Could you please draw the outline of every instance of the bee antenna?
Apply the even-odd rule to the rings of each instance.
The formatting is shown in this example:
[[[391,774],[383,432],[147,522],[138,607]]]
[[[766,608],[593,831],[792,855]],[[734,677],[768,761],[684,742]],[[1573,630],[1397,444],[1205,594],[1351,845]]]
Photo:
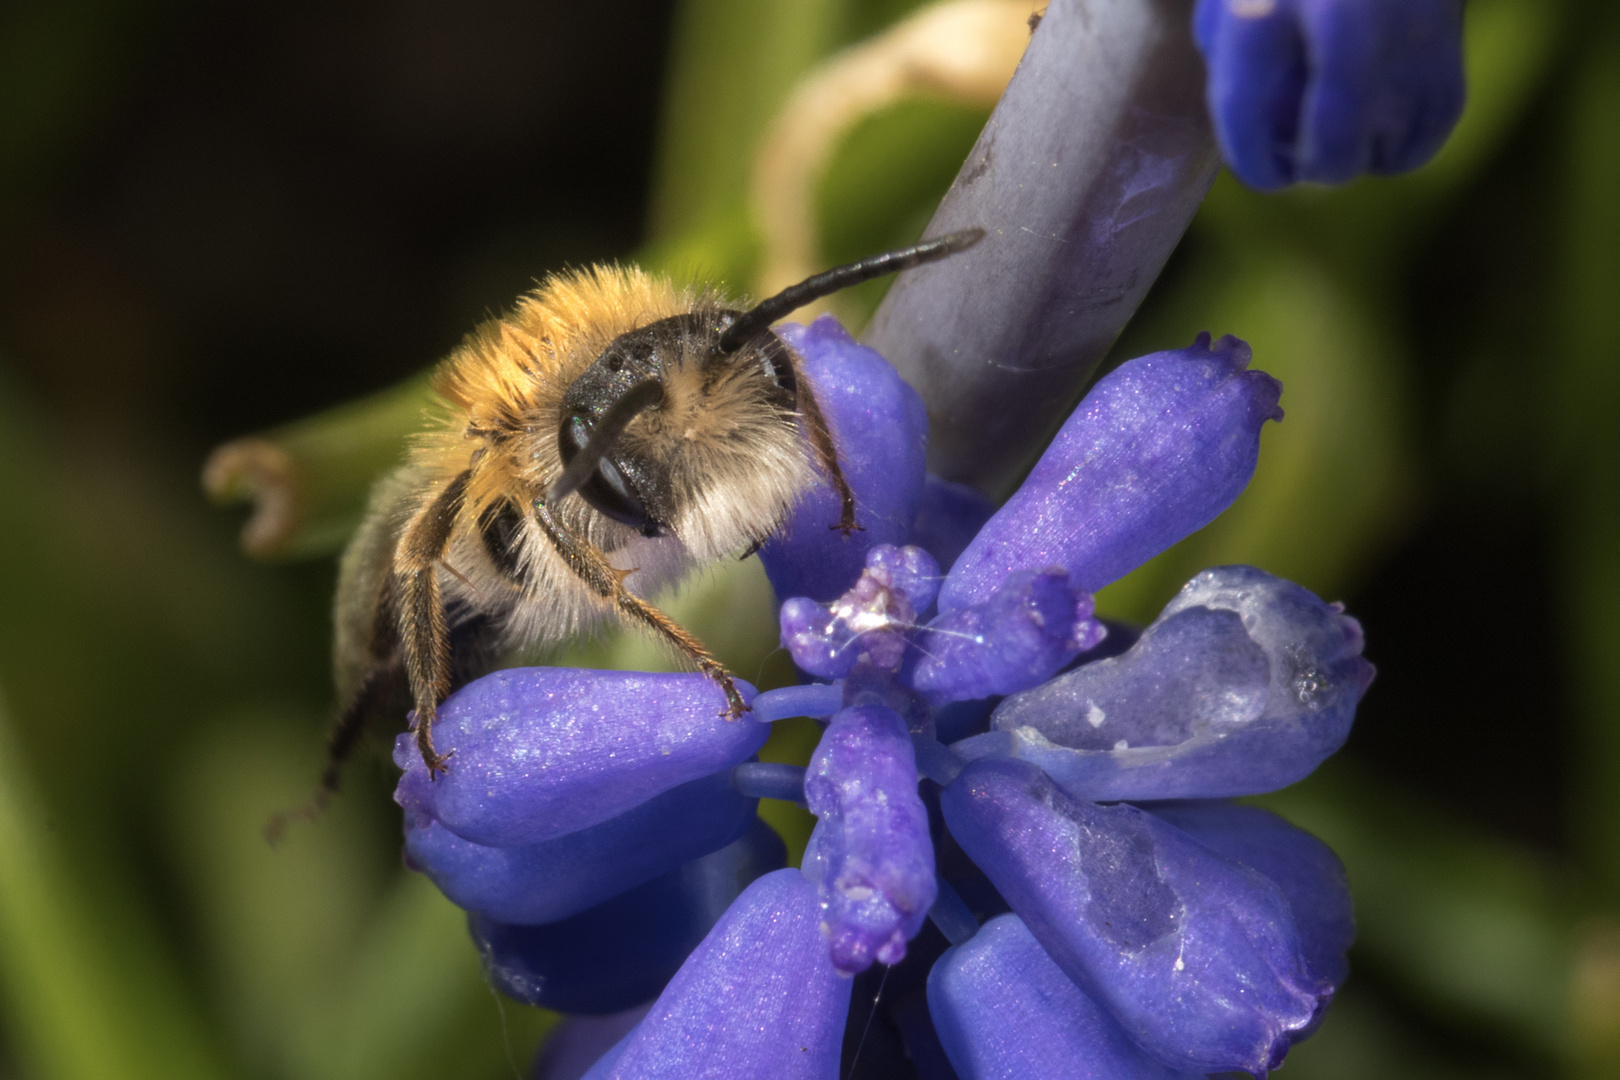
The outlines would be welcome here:
[[[660,403],[664,397],[663,385],[654,379],[636,385],[617,398],[598,420],[586,444],[568,463],[562,475],[556,480],[545,497],[547,503],[553,504],[579,489],[592,474],[630,423],[643,411]]]
[[[971,228],[919,243],[913,246],[864,259],[819,273],[772,296],[738,317],[721,335],[714,351],[721,355],[733,353],[764,332],[773,323],[811,302],[856,284],[938,260],[971,247],[986,235],[983,228]]]

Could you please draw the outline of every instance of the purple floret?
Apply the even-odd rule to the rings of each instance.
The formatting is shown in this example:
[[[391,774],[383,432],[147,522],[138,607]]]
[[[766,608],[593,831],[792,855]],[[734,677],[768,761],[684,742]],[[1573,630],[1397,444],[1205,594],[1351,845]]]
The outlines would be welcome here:
[[[1208,65],[1207,101],[1227,163],[1244,182],[1263,191],[1302,181],[1342,183],[1364,172],[1389,174],[1417,168],[1435,154],[1461,115],[1465,96],[1461,0],[1199,0],[1195,15],[1196,39]]]
[[[1106,1010],[1081,991],[1046,953],[1017,915],[1006,914],[989,921],[971,941],[947,951],[936,963],[928,978],[927,1000],[935,1028],[954,1069],[962,1080],[1193,1080],[1194,1074],[1173,1071],[1142,1051]]]
[[[1012,755],[1038,763],[1072,796],[1091,799],[1217,798],[1268,792],[1303,778],[1342,745],[1374,670],[1363,658],[1360,624],[1303,588],[1249,567],[1220,567],[1196,575],[1131,649],[1116,658],[1097,661],[1002,702],[991,718],[995,731],[968,741],[958,749],[967,756]]]
[[[878,545],[868,551],[864,570],[853,586],[829,606],[799,596],[785,601],[780,612],[781,640],[800,669],[819,678],[840,679],[850,674],[857,662],[892,671],[901,667],[919,611],[931,605],[939,584],[938,564],[922,548]]]
[[[757,802],[738,793],[723,772],[677,786],[606,822],[531,845],[492,848],[465,840],[432,819],[408,818],[406,834],[407,864],[430,877],[454,904],[505,923],[538,924],[565,918],[737,840],[754,820]]]
[[[1108,1008],[1144,1049],[1172,1068],[1200,1072],[1243,1070],[1258,1074],[1278,1066],[1296,1034],[1310,1027],[1333,994],[1333,985],[1311,973],[1287,899],[1276,885],[1256,871],[1223,860],[1187,835],[1137,807],[1122,804],[1106,807],[1069,798],[1028,761],[988,760],[971,763],[942,796],[942,810],[953,835],[1004,896],[1054,961],[1076,984]]]
[[[831,966],[819,927],[821,915],[816,889],[797,869],[766,874],[741,895],[687,960],[634,1031],[598,1061],[584,1080],[736,1080],[743,1077],[819,1080],[836,1077],[851,983]]]
[[[1279,887],[1288,901],[1299,934],[1307,967],[1315,978],[1337,985],[1348,975],[1347,951],[1355,937],[1355,926],[1348,883],[1341,861],[1324,843],[1272,813],[1259,808],[1218,801],[1203,800],[1148,805],[1147,810],[1185,832],[1223,858],[1264,875]]]
[[[935,618],[916,635],[915,644],[919,657],[907,681],[933,705],[1013,693],[1037,685],[1107,636],[1104,626],[1093,618],[1092,596],[1073,587],[1066,570],[1018,570],[1009,575],[1000,589],[983,602],[950,611]]]
[[[907,724],[896,712],[879,706],[848,707],[835,716],[819,745],[803,784],[809,808],[819,819],[804,858],[804,873],[818,884],[832,964],[842,972],[855,975],[875,962],[894,965],[906,956],[906,942],[918,932],[935,897],[934,859],[927,812],[917,792],[918,775]]]
[[[954,565],[940,592],[939,610],[946,613],[987,601],[1013,571],[1057,567],[1067,570],[1076,590],[1095,592],[1214,519],[1245,487],[1255,467],[1262,423],[1281,418],[1279,382],[1262,372],[1248,370],[1249,345],[1229,336],[1212,345],[1207,333],[1189,348],[1152,354],[1127,362],[1101,380],[1066,421],[1025,482],[989,522]]]
[[[453,754],[453,767],[432,782],[405,734],[396,745],[395,760],[405,771],[395,795],[408,812],[436,820],[452,832],[477,844],[506,847],[538,843],[607,821],[665,791],[748,759],[766,742],[768,726],[726,717],[726,697],[715,681],[700,674],[661,674],[557,668],[519,668],[497,671],[462,688],[443,702],[434,732],[439,751]],[[744,700],[752,700],[754,689],[739,681]]]

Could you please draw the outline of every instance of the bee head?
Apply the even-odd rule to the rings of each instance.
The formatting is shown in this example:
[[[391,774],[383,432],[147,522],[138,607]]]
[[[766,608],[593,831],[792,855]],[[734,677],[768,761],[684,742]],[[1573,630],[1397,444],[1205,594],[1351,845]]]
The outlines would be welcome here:
[[[800,387],[792,356],[770,325],[818,298],[857,283],[945,257],[977,243],[986,234],[976,227],[830,270],[793,285],[744,312],[703,304],[690,313],[665,318],[617,337],[564,394],[557,445],[565,469],[546,497],[552,503],[575,491],[599,513],[651,536],[674,534],[699,558],[714,558],[770,536],[812,477],[807,449],[798,429]],[[821,428],[830,471],[837,472],[829,434]],[[845,486],[846,513],[853,515],[853,501]]]
[[[648,536],[673,534],[709,557],[762,539],[773,529],[809,476],[795,425],[798,389],[793,360],[782,340],[767,329],[731,353],[719,351],[719,340],[743,313],[711,306],[657,321],[617,337],[571,385],[563,397],[557,444],[564,471],[547,496],[552,502],[574,490],[595,510]]]

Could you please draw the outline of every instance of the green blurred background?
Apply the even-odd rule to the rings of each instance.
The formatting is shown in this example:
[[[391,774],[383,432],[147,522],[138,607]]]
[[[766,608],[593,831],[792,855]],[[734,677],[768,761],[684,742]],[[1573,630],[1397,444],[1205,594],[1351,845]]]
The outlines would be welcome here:
[[[389,458],[418,404],[414,385],[332,419],[297,421],[412,377],[547,269],[621,257],[748,287],[760,253],[745,207],[752,152],[768,118],[816,61],[906,15],[910,0],[624,0],[610,7],[532,0],[206,5],[187,0],[15,0],[0,10],[0,1078],[504,1077],[523,1069],[551,1020],[484,987],[457,912],[399,864],[397,817],[382,756],[356,766],[336,807],[272,851],[260,835],[267,816],[308,796],[328,715],[329,554],[353,519],[361,479]],[[1199,566],[1244,560],[1298,580],[1361,617],[1379,673],[1347,750],[1309,781],[1265,801],[1332,843],[1348,864],[1361,918],[1353,975],[1322,1032],[1289,1059],[1287,1077],[1620,1076],[1620,453],[1620,12],[1599,0],[1470,0],[1468,113],[1435,163],[1411,177],[1262,198],[1223,177],[1115,356],[1186,344],[1199,329],[1237,333],[1285,384],[1286,423],[1267,430],[1257,480],[1227,516],[1102,595],[1105,613],[1144,621]],[[915,237],[983,122],[983,108],[917,99],[882,110],[844,139],[816,189],[822,253],[831,262]],[[208,507],[196,476],[213,444],[265,428],[311,464],[312,518],[279,562],[244,559],[233,535],[243,516]],[[769,612],[756,569],[719,573],[675,605],[745,676],[782,662],[748,652]],[[633,640],[580,651],[594,662],[654,663]],[[783,758],[806,751],[802,727],[772,748]],[[792,838],[804,821],[776,805],[771,820]]]

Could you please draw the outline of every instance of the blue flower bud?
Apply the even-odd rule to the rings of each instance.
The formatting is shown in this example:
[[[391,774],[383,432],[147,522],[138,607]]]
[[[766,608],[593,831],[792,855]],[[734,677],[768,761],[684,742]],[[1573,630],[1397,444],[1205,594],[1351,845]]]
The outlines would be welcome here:
[[[1194,1074],[1174,1072],[1142,1051],[1106,1010],[1084,994],[1048,956],[1017,915],[1005,914],[986,923],[972,939],[943,953],[928,977],[928,1007],[940,1040],[960,1080],[1172,1080]]]
[[[571,917],[544,925],[507,925],[475,913],[469,916],[469,926],[492,985],[515,1000],[567,1013],[601,1015],[622,1011],[656,996],[725,911],[727,905],[755,879],[784,865],[786,853],[781,840],[764,823],[755,821],[747,835],[724,848]]]
[[[841,679],[849,673],[860,659],[862,634],[828,606],[804,597],[792,597],[783,602],[779,612],[780,639],[796,666],[812,677],[831,680]]]
[[[901,715],[879,705],[847,708],[836,715],[823,736],[804,780],[808,809],[819,818],[804,858],[804,874],[817,884],[832,963],[841,973],[856,974],[877,961],[892,966],[905,957],[907,941],[918,933],[936,896],[934,859],[926,808],[917,792],[918,778],[910,734]]]
[[[1068,573],[1060,569],[1044,571],[1022,570],[1009,575],[999,590],[983,602],[941,614],[915,635],[914,644],[919,658],[905,680],[934,705],[1012,693],[1045,681],[1079,654],[1101,642],[1107,630],[1093,617],[1092,597],[1072,587]]]
[[[1057,965],[1088,994],[1105,1006],[1140,1045],[1167,1066],[1197,1072],[1243,1070],[1258,1074],[1279,1065],[1293,1038],[1313,1025],[1334,989],[1309,969],[1287,899],[1277,885],[1255,871],[1220,858],[1191,837],[1139,808],[1124,804],[1106,807],[1071,799],[1029,762],[994,759],[971,762],[941,796],[941,808],[954,838],[995,885]]]
[[[744,835],[755,818],[757,800],[739,794],[726,771],[677,786],[606,822],[532,845],[493,848],[465,840],[431,819],[407,815],[406,858],[410,866],[430,877],[454,904],[503,923],[536,924],[562,920],[722,847]]]
[[[1417,168],[1437,151],[1461,115],[1465,96],[1461,41],[1462,0],[1199,0],[1195,15],[1195,36],[1208,65],[1207,100],[1227,163],[1244,182],[1259,189],[1272,189],[1305,180],[1339,184],[1363,172],[1394,173]]]
[[[827,482],[819,482],[799,501],[783,528],[760,549],[760,557],[778,597],[805,596],[826,602],[854,585],[862,571],[868,547],[875,544],[904,544],[917,512],[924,485],[927,418],[920,397],[877,352],[856,343],[834,317],[823,316],[806,327],[788,323],[777,332],[803,358],[805,372],[832,430],[844,475],[856,497],[856,521],[863,531],[846,538],[833,528],[842,520],[840,499]]]
[[[407,812],[435,819],[456,835],[486,846],[509,847],[538,843],[607,821],[663,792],[748,759],[764,744],[770,729],[747,718],[727,720],[725,695],[714,681],[700,674],[659,674],[555,668],[522,668],[497,671],[460,689],[442,704],[434,731],[437,747],[454,755],[447,773],[432,781],[406,734],[395,745],[395,763],[405,770],[395,796]],[[752,687],[738,681],[745,701],[755,696]]]
[[[1017,756],[1038,763],[1072,796],[1097,800],[1225,797],[1271,791],[1303,778],[1343,744],[1374,668],[1362,658],[1360,624],[1301,587],[1250,567],[1223,567],[1204,571],[1191,580],[1132,648],[1120,656],[1091,663],[1000,703],[992,717],[993,732],[957,747],[965,756]]]
[[[776,1080],[836,1080],[851,983],[832,966],[819,929],[820,909],[816,888],[796,870],[782,870],[759,879],[736,900],[676,974],[638,1027],[594,1066],[584,1080],[726,1080],[767,1076]]]
[[[865,568],[855,585],[829,606],[799,596],[785,600],[780,613],[781,640],[798,666],[813,676],[830,679],[845,678],[858,662],[893,671],[902,665],[918,612],[931,604],[938,587],[938,565],[922,548],[879,545],[868,550]]]
[[[1248,345],[1228,336],[1211,345],[1208,335],[1201,335],[1193,346],[1130,360],[1101,380],[1070,416],[1022,486],[994,516],[953,566],[939,594],[939,611],[946,613],[989,600],[1013,571],[1062,567],[1076,590],[1093,593],[1212,520],[1244,489],[1256,464],[1261,424],[1279,418],[1280,383],[1262,372],[1246,370],[1251,356]]]

